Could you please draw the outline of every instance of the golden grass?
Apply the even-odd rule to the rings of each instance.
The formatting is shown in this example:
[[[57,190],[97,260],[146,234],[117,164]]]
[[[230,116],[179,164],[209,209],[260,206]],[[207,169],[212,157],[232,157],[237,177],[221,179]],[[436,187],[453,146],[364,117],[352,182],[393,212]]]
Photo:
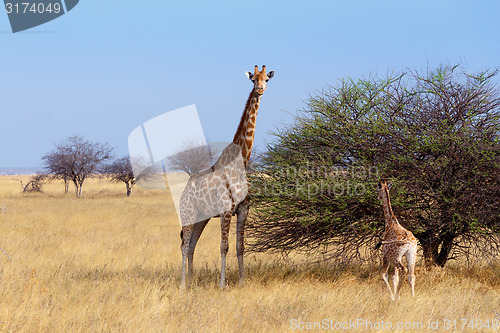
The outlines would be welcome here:
[[[396,332],[414,332],[422,322],[421,332],[429,331],[428,322],[437,322],[442,332],[446,323],[457,326],[457,331],[492,332],[499,329],[461,329],[464,318],[485,321],[500,320],[500,268],[496,266],[467,269],[452,265],[443,270],[428,272],[418,266],[415,299],[411,299],[408,283],[403,284],[402,299],[396,303],[391,302],[381,281],[377,266],[369,268],[351,267],[343,269],[326,265],[299,265],[293,260],[284,261],[269,255],[249,254],[246,258],[247,281],[244,287],[238,285],[234,230],[232,226],[230,256],[228,263],[228,289],[218,290],[220,231],[218,221],[211,221],[201,238],[195,254],[195,276],[192,286],[186,290],[179,290],[180,262],[180,227],[167,191],[135,189],[136,193],[127,199],[123,185],[91,179],[84,184],[83,197],[78,200],[72,192],[64,196],[62,183],[56,182],[46,185],[43,194],[22,195],[15,176],[0,176],[0,246],[13,257],[10,261],[3,253],[0,259],[0,332],[270,332],[311,331],[298,329],[318,322],[333,332],[335,324],[355,322],[358,331],[386,332],[379,325],[390,322],[395,329],[398,322],[407,323],[408,328],[390,330]]]

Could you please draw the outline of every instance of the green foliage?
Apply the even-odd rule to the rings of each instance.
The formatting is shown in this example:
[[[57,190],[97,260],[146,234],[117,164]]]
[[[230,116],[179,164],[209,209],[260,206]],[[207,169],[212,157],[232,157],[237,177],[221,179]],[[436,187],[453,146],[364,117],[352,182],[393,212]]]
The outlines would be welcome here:
[[[252,240],[249,246],[256,251],[278,250],[284,252],[296,249],[309,251],[313,249],[329,251],[334,257],[342,259],[360,257],[363,248],[376,242],[383,231],[384,222],[381,206],[374,189],[380,177],[389,177],[396,186],[391,194],[393,207],[401,223],[413,232],[422,245],[427,262],[443,266],[448,259],[460,253],[468,255],[479,248],[484,254],[500,250],[498,238],[500,231],[500,169],[499,138],[500,132],[498,92],[492,82],[497,72],[484,72],[473,75],[465,73],[457,66],[440,68],[423,76],[413,72],[390,76],[384,79],[374,78],[356,80],[346,79],[310,98],[292,126],[274,134],[275,140],[268,148],[259,168],[251,174],[254,212],[248,228]],[[464,242],[475,246],[461,246]]]

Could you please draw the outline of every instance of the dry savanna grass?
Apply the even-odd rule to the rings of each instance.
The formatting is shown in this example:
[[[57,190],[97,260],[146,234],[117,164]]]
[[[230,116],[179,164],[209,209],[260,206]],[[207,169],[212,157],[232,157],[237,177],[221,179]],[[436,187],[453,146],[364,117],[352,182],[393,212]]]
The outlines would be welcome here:
[[[372,267],[340,267],[299,264],[300,258],[281,259],[275,256],[248,254],[246,258],[247,281],[243,287],[238,285],[234,231],[232,227],[228,280],[228,287],[222,291],[218,289],[220,232],[218,221],[211,221],[201,238],[195,254],[195,276],[191,288],[179,290],[180,264],[180,228],[168,191],[137,189],[133,196],[126,198],[124,185],[91,179],[84,184],[83,197],[78,200],[72,192],[64,196],[62,183],[55,182],[45,185],[43,194],[22,195],[16,176],[0,176],[0,245],[13,259],[1,254],[0,332],[277,332],[300,331],[383,331],[404,332],[446,331],[497,332],[500,319],[500,267],[493,265],[466,269],[453,262],[443,270],[427,271],[417,266],[416,297],[412,299],[406,281],[399,302],[392,303],[379,276],[378,262]]]

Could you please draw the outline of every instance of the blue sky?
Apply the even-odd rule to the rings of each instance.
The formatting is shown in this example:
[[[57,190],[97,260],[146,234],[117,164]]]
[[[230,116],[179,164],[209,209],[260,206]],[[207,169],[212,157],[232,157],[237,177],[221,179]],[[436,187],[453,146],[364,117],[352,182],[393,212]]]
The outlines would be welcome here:
[[[153,1],[113,1],[82,0],[74,9],[60,18],[25,32],[13,34],[6,14],[0,14],[0,145],[0,167],[38,167],[42,156],[68,136],[81,135],[90,140],[111,143],[119,156],[127,154],[127,138],[130,132],[142,123],[165,112],[195,103],[208,141],[230,141],[234,135],[246,100],[252,86],[243,73],[263,64],[276,73],[263,97],[257,121],[256,146],[261,152],[271,138],[269,132],[293,122],[293,114],[303,107],[309,93],[314,93],[346,76],[357,77],[403,70],[407,67],[423,71],[444,64],[460,63],[470,71],[499,67],[500,1],[484,1],[333,1]]]

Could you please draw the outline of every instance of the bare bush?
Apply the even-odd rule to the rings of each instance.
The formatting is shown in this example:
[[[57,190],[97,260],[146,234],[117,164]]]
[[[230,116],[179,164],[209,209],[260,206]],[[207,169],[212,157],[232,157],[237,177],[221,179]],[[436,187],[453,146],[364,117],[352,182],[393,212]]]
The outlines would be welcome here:
[[[190,176],[208,168],[213,164],[213,153],[208,145],[199,145],[193,142],[187,142],[177,154],[171,156],[167,159],[168,167],[167,165],[169,171],[182,171],[188,173]]]
[[[58,144],[50,153],[42,157],[44,163],[49,174],[52,174],[55,178],[59,178],[65,180],[65,188],[67,193],[67,185],[69,181],[72,181],[75,187],[75,192],[78,198],[81,196],[83,183],[88,177],[98,172],[100,166],[106,161],[112,158],[112,148],[107,144],[102,144],[88,141],[79,136],[68,137],[62,144]]]

